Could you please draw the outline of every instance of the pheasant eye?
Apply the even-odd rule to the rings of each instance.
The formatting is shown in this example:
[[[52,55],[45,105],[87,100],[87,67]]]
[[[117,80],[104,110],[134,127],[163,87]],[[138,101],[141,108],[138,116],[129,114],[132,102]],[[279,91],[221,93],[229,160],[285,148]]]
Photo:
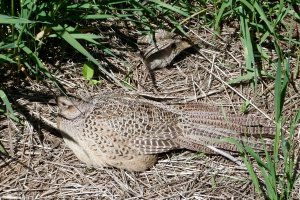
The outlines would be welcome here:
[[[67,104],[66,103],[61,101],[62,102],[57,103],[60,105],[64,107],[67,107]]]
[[[68,105],[67,108],[68,109],[72,109],[74,107],[72,105]]]

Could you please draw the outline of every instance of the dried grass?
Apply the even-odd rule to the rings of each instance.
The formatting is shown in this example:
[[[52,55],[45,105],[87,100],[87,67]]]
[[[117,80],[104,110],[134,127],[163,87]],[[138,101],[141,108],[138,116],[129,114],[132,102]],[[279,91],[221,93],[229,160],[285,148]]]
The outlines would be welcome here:
[[[58,131],[43,122],[42,117],[54,123],[57,112],[57,106],[47,103],[61,92],[49,80],[41,84],[33,81],[29,81],[21,87],[15,88],[11,83],[7,82],[6,89],[14,104],[18,106],[18,115],[24,119],[24,125],[19,125],[6,118],[1,118],[0,133],[0,140],[9,152],[9,156],[2,156],[0,163],[0,198],[5,199],[55,199],[60,198],[65,199],[258,199],[246,170],[242,167],[219,156],[211,156],[183,150],[161,155],[158,164],[148,171],[141,173],[134,173],[116,169],[107,168],[99,169],[89,168],[82,164],[66,146],[60,136]],[[243,57],[241,45],[235,40],[230,40],[230,34],[217,38],[206,28],[196,35],[202,40],[200,47],[183,52],[175,61],[171,67],[155,71],[157,89],[155,89],[148,72],[132,58],[132,54],[127,50],[132,48],[114,38],[119,54],[126,58],[127,62],[110,57],[110,62],[129,74],[130,82],[136,86],[137,92],[144,96],[153,97],[161,101],[179,102],[192,101],[204,101],[228,107],[234,112],[239,113],[239,109],[245,98],[249,100],[261,110],[260,113],[253,105],[248,112],[260,115],[266,114],[272,120],[273,106],[273,83],[270,79],[262,79],[257,90],[253,91],[248,83],[240,83],[234,86],[232,91],[225,82],[241,75],[243,71]],[[61,82],[68,93],[83,98],[116,89],[107,80],[98,86],[92,86],[81,77],[81,65],[77,63],[64,63],[59,66],[53,65],[49,67],[55,77]],[[292,113],[296,106],[298,101],[294,93],[288,93],[285,113]],[[114,73],[120,79],[124,79],[124,73]],[[57,72],[57,66],[63,73]]]

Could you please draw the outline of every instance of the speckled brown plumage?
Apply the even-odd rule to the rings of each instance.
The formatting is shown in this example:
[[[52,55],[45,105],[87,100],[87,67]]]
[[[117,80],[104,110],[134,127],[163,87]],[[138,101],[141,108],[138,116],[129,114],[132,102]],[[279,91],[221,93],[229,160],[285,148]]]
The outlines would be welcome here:
[[[109,166],[126,169],[132,171],[144,171],[154,165],[157,159],[157,154],[169,151],[173,149],[185,148],[197,151],[210,152],[206,145],[211,145],[223,149],[231,151],[236,151],[235,145],[229,143],[223,142],[224,138],[234,138],[256,149],[263,150],[265,142],[267,147],[271,146],[271,142],[263,141],[262,137],[273,137],[274,132],[274,128],[265,120],[250,116],[244,117],[228,114],[225,116],[220,112],[218,108],[201,103],[191,103],[180,105],[166,105],[156,102],[144,99],[134,95],[124,94],[113,94],[109,95],[97,96],[85,101],[79,101],[71,100],[65,97],[59,97],[57,100],[60,112],[57,122],[66,143],[74,152],[79,159],[91,166]]]

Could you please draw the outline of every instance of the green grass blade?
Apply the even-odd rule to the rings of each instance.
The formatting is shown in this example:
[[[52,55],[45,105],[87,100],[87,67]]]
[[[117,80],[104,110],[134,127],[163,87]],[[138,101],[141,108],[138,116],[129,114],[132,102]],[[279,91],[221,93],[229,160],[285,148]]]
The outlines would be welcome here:
[[[247,0],[239,0],[239,2],[240,2],[250,10],[250,12],[254,13],[252,12],[254,12],[254,8],[252,2],[250,2]]]
[[[8,153],[4,147],[4,146],[0,141],[0,156],[1,154],[8,155]]]
[[[261,171],[263,177],[264,183],[266,187],[267,194],[270,199],[272,199],[276,200],[278,196],[277,197],[276,190],[276,182],[274,185],[273,178],[274,177],[270,176],[270,175],[264,168],[260,167],[260,171]]]
[[[226,8],[227,10],[227,8],[232,6],[232,0],[228,1],[223,2],[219,10],[218,9],[218,13],[215,19],[214,26],[214,30],[215,30],[219,32],[220,28],[220,23],[225,11]]]
[[[13,42],[11,43],[9,43],[2,46],[0,46],[0,50],[6,49],[15,48],[17,47],[15,43]]]
[[[255,67],[254,69],[255,63],[253,48],[251,37],[250,29],[248,25],[249,23],[249,19],[246,18],[246,12],[245,12],[243,7],[239,7],[240,17],[240,27],[242,35],[241,40],[243,44],[244,50],[244,55],[246,62],[246,66],[247,72],[254,72],[254,85],[256,88],[257,82],[257,70]]]
[[[45,67],[41,60],[38,57],[35,53],[30,50],[32,49],[30,49],[22,43],[22,44],[19,45],[19,48],[23,50],[37,65],[39,70],[51,80],[59,89],[63,94],[64,92],[60,86],[60,84],[51,74]],[[37,75],[37,72],[35,71],[36,72],[32,71]],[[28,65],[29,69],[30,68],[29,66],[31,65]],[[24,64],[26,65],[26,61]]]
[[[132,14],[118,14],[114,15],[100,14],[96,14],[94,15],[88,15],[80,16],[77,18],[88,20],[100,20],[107,19],[122,18],[133,16]]]
[[[4,103],[6,107],[6,115],[10,118],[17,122],[21,122],[19,120],[14,113],[14,112],[8,99],[6,95],[3,90],[0,90],[0,97]]]
[[[149,1],[155,3],[161,7],[163,7],[178,13],[186,17],[189,17],[189,14],[185,12],[183,12],[183,11],[178,8],[180,7],[171,6],[171,5],[158,0],[151,0]]]
[[[273,27],[272,26],[269,20],[268,21],[266,14],[265,16],[265,11],[263,11],[261,7],[256,0],[255,0],[253,6],[259,15],[260,19],[262,19],[264,21],[272,35],[276,35],[276,34]]]
[[[62,26],[59,25],[55,27],[52,27],[53,30],[57,32],[58,36],[59,35],[74,48],[78,51],[84,55],[91,61],[95,64],[97,65],[100,70],[101,71],[109,77],[118,85],[125,89],[123,85],[124,84],[121,84],[119,80],[114,77],[114,76],[101,66],[101,64],[85,49],[71,34],[62,27]]]
[[[94,39],[98,39],[103,38],[103,37],[96,35],[87,33],[85,34],[71,34],[73,38],[74,37],[76,39],[82,39],[98,45],[101,44]]]
[[[146,6],[143,5],[137,1],[131,1],[132,5],[136,8],[141,8],[140,15],[141,16],[145,14],[145,13],[149,13],[150,16],[156,16],[156,14],[150,9]]]
[[[28,20],[28,19],[13,17],[6,15],[0,14],[0,24],[19,24],[29,23],[31,24],[36,22],[34,21]]]
[[[259,154],[256,153],[253,149],[248,146],[244,146],[246,147],[243,147],[243,149],[248,155],[249,153],[251,157],[252,156],[258,164],[260,166],[266,169],[269,169],[268,165],[265,164],[260,157]]]
[[[10,62],[11,63],[15,63],[15,64],[17,63],[6,55],[0,54],[0,60],[4,60]]]
[[[241,154],[243,158],[243,161],[251,178],[253,184],[259,196],[262,196],[263,192],[260,185],[258,177],[255,172],[254,168],[251,163],[250,160],[247,155],[247,149],[251,151],[248,152],[254,153],[252,154],[256,156],[256,153],[250,148],[244,147],[240,142],[235,139],[231,138],[226,138],[225,141],[236,145],[237,148]],[[259,159],[257,160],[260,160],[262,164],[263,162]],[[265,165],[263,164],[261,165],[265,167]]]
[[[0,97],[6,106],[7,112],[14,113],[10,103],[6,95],[3,90],[0,90]]]

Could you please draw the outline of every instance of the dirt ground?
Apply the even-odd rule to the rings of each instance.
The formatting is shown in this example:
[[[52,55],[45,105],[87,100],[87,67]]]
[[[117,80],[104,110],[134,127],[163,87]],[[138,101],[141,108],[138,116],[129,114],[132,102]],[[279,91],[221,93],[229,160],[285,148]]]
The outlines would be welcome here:
[[[200,152],[193,152],[185,150],[180,150],[160,155],[157,165],[144,173],[136,173],[110,168],[89,168],[79,161],[63,141],[58,131],[45,121],[55,123],[57,114],[57,106],[50,101],[63,93],[51,80],[42,81],[30,80],[28,76],[21,80],[6,79],[14,74],[3,77],[5,91],[14,105],[18,116],[22,119],[22,124],[18,124],[0,115],[0,140],[8,152],[8,156],[1,155],[0,168],[0,199],[258,199],[246,169],[218,155],[205,155]],[[245,74],[244,51],[233,28],[229,28],[219,37],[215,36],[211,30],[202,27],[198,30],[188,30],[191,35],[199,38],[199,44],[186,50],[176,57],[172,64],[166,68],[154,71],[156,89],[147,71],[136,57],[136,49],[117,36],[112,30],[109,34],[107,43],[113,44],[112,49],[119,56],[115,57],[105,57],[101,51],[94,51],[94,56],[101,61],[104,67],[108,67],[118,79],[127,81],[136,92],[146,97],[155,97],[158,101],[178,102],[199,101],[228,107],[232,112],[239,113],[244,101],[249,100],[251,104],[246,114],[254,114],[272,119],[274,114],[274,81],[272,77],[264,77],[259,79],[258,87],[254,90],[250,83],[245,80],[228,86],[228,81]],[[46,65],[55,78],[61,83],[67,94],[83,98],[109,91],[119,90],[119,88],[106,79],[97,85],[92,85],[82,77],[82,62],[76,53],[71,54],[66,50],[58,48],[58,55],[46,61]],[[291,117],[297,110],[299,99],[295,91],[289,89],[287,95],[284,110],[285,116]],[[267,63],[262,63],[261,68],[273,74],[275,69]],[[138,33],[134,32],[129,33],[123,32],[135,41]],[[294,193],[295,199],[300,199],[298,183]],[[296,86],[300,80],[295,79]]]

